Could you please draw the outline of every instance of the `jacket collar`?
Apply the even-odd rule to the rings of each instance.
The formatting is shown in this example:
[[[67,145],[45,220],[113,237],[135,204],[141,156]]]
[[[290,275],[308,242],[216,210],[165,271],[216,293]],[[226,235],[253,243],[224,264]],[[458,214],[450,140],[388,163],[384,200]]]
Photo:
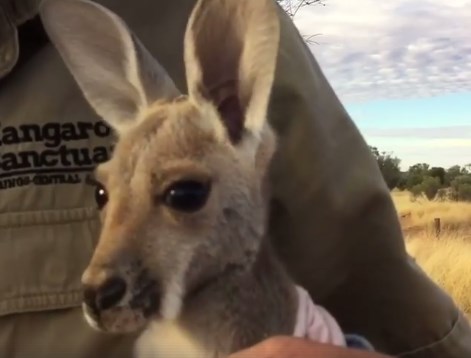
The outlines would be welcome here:
[[[40,0],[5,0],[0,5],[0,79],[6,76],[18,62],[20,54],[20,41],[18,31],[18,27],[34,17],[37,13],[37,11]],[[33,29],[30,25],[27,29]]]
[[[29,58],[41,47],[48,43],[37,15],[39,6],[42,0],[2,0],[0,3],[0,81],[6,77],[12,70],[13,68]],[[95,0],[96,2],[112,9],[122,15],[126,14],[126,20],[132,22],[135,28],[144,27],[153,21],[163,7],[171,6],[167,1],[153,0],[138,0],[134,1],[122,0]],[[33,19],[33,21],[27,21]]]

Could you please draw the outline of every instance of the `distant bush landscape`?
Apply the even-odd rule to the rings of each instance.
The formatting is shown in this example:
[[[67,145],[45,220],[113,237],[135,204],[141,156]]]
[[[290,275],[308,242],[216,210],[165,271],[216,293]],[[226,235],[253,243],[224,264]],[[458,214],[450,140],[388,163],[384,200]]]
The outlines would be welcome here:
[[[418,163],[409,167],[407,171],[401,171],[400,166],[401,160],[392,153],[385,152],[381,152],[375,147],[369,146],[377,161],[384,179],[390,190],[396,189],[409,191],[415,199],[424,196],[430,200],[439,200],[462,201],[471,202],[471,163],[464,166],[455,165],[448,168],[438,167],[433,167],[426,163]]]
[[[451,295],[455,302],[470,319],[471,316],[471,202],[451,200],[429,200],[424,196],[417,198],[411,192],[394,189],[391,194],[396,207],[403,231],[407,250],[426,273],[440,286]],[[441,224],[441,232],[437,235],[435,224],[435,218],[440,218]]]
[[[376,159],[384,179],[390,190],[401,223],[408,252],[431,278],[440,286],[447,291],[467,316],[471,319],[471,157],[468,165],[455,165],[447,168],[435,166],[425,163],[416,163],[405,170],[401,170],[401,159],[389,152],[381,151],[376,147],[370,146],[370,150]],[[324,0],[277,0],[290,17],[295,18],[301,8],[312,5],[325,5]],[[308,44],[316,44],[313,40],[317,34],[308,36],[303,33],[303,37]],[[440,223],[440,229],[437,233],[437,218]]]
[[[457,165],[447,168],[430,166],[426,163],[418,163],[409,167],[407,171],[401,171],[400,166],[401,160],[392,153],[380,152],[375,146],[370,148],[377,161],[382,174],[390,190],[399,218],[404,235],[407,250],[425,272],[453,298],[458,307],[471,319],[471,165],[461,166]],[[438,232],[437,230],[437,218],[440,223]]]

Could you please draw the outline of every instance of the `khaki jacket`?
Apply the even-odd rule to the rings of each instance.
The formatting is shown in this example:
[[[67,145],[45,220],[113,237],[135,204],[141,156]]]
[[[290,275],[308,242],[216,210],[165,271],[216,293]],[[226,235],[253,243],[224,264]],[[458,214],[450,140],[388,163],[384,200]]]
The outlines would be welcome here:
[[[381,351],[404,357],[425,358],[471,358],[471,330],[450,299],[429,280],[406,254],[398,220],[387,188],[364,140],[332,90],[315,60],[288,17],[280,11],[282,27],[278,66],[270,110],[270,120],[280,137],[280,148],[271,170],[273,193],[271,229],[274,244],[294,278],[308,290],[317,303],[325,305],[339,321],[345,332],[363,334]],[[97,356],[130,357],[134,337],[117,337],[95,333],[84,321],[81,314],[80,276],[91,256],[99,230],[92,188],[84,180],[94,167],[108,158],[112,149],[113,135],[88,106],[54,48],[45,41],[37,19],[23,24],[28,19],[33,17],[39,0],[0,0],[0,127],[0,358],[53,357],[89,358]],[[170,74],[181,89],[185,90],[182,54],[182,42],[186,21],[195,0],[99,0],[121,15]]]

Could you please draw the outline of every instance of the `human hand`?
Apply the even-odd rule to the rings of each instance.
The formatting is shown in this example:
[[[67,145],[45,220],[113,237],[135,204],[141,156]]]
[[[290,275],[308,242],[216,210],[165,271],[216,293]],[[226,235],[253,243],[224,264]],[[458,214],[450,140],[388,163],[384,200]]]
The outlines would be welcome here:
[[[230,355],[226,358],[390,358],[392,357],[373,352],[345,348],[336,346],[317,343],[303,339],[291,337],[278,336],[270,338],[254,346],[239,352]]]

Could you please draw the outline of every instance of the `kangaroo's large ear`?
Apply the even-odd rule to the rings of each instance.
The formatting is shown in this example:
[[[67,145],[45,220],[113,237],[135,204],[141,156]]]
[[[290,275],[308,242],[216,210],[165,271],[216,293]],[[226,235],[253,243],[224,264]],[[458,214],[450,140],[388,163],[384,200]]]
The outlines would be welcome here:
[[[109,10],[95,3],[84,0],[44,0],[39,11],[47,33],[90,104],[100,116],[120,133],[138,120],[140,112],[157,99],[177,96],[179,92],[170,77],[128,28],[122,19]]]
[[[279,40],[279,21],[274,0],[199,0],[190,17],[185,36],[185,62],[189,94],[196,102],[204,105],[210,102],[217,109],[231,141],[236,145],[247,130],[257,137],[265,124],[269,99],[275,71]]]

